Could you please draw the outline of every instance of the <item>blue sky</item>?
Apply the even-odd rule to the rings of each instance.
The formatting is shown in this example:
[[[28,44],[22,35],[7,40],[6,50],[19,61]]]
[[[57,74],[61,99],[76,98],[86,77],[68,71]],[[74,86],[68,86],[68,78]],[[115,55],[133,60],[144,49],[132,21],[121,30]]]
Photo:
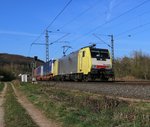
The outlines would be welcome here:
[[[73,0],[64,12],[58,18],[52,25],[48,30],[53,32],[48,34],[50,35],[49,41],[52,42],[56,40],[65,34],[71,33],[60,41],[65,43],[56,43],[50,46],[50,58],[58,58],[62,56],[62,45],[68,45],[72,46],[68,53],[76,50],[91,43],[97,43],[97,47],[102,48],[110,48],[105,44],[92,35],[95,34],[107,43],[110,44],[110,39],[107,35],[113,34],[115,42],[115,57],[130,56],[134,50],[140,50],[147,54],[150,54],[150,0],[141,6],[123,15],[122,14],[135,7],[146,0]],[[60,11],[64,7],[68,0],[7,0],[0,0],[0,53],[5,53],[18,54],[26,56],[33,56],[37,55],[40,59],[45,60],[45,46],[33,45],[30,49],[30,44],[37,38]],[[45,43],[45,34],[36,42],[39,43]],[[58,28],[61,32],[56,32]],[[130,37],[127,35],[131,35]]]

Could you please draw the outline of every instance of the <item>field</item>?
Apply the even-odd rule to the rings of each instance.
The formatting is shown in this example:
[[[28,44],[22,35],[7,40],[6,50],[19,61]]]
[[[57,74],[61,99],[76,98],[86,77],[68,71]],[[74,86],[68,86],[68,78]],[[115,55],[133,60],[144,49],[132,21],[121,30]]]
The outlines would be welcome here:
[[[12,83],[8,82],[1,85],[0,100],[0,127],[149,127],[150,123],[150,105],[149,101],[135,101],[119,99],[114,96],[109,97],[101,94],[90,91],[72,88],[70,87],[64,87],[65,81],[60,88],[60,82],[58,86],[57,84],[46,85],[39,83],[40,84],[22,83],[16,82]]]
[[[116,99],[108,98],[104,96],[100,96],[97,94],[76,90],[69,90],[64,88],[60,88],[55,86],[37,85],[29,84],[20,84],[22,85],[17,87],[25,93],[30,101],[44,112],[46,116],[50,119],[52,119],[57,122],[62,124],[62,126],[67,127],[122,127],[149,127],[150,123],[150,103],[138,102],[139,103],[128,102]]]

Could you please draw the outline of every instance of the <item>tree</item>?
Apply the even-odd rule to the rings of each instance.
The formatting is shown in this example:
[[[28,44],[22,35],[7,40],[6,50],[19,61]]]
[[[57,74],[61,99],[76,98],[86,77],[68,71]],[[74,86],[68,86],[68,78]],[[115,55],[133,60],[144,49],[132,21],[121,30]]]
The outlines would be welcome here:
[[[128,76],[132,76],[138,79],[146,79],[144,80],[150,79],[150,56],[145,54],[141,51],[135,51],[132,53],[132,57],[127,57],[119,58],[115,60],[115,72],[116,76],[120,78]]]

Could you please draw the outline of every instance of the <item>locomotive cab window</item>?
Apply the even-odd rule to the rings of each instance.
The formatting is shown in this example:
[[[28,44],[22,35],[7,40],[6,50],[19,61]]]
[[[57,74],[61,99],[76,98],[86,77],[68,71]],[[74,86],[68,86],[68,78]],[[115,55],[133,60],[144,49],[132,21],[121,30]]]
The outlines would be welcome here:
[[[107,49],[91,49],[91,57],[93,58],[95,58],[100,59],[98,58],[105,59],[110,59],[110,57],[109,53]]]
[[[85,57],[85,51],[82,52],[82,57]]]

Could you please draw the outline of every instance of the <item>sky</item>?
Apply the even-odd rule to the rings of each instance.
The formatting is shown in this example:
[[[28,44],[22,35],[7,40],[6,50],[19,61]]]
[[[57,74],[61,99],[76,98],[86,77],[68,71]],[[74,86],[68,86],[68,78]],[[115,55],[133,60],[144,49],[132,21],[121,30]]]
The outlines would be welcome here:
[[[67,52],[67,54],[94,43],[96,43],[98,48],[106,48],[110,50],[110,47],[107,46],[111,44],[111,39],[109,35],[113,35],[114,37],[115,57],[132,56],[133,51],[141,51],[149,56],[150,54],[150,0],[73,0],[69,5],[59,17],[53,23],[49,28],[49,43],[53,42],[59,39],[57,42],[49,46],[49,54],[50,58],[59,58],[63,56],[63,50],[62,46],[66,45],[72,47]],[[40,59],[45,61],[45,45],[31,45],[33,42],[45,44],[45,33],[36,41],[35,41],[40,34],[44,32],[45,28],[51,23],[56,16],[64,7],[69,0],[4,0],[0,0],[0,53],[18,54],[31,57],[36,56]],[[96,35],[97,37],[93,36]]]

